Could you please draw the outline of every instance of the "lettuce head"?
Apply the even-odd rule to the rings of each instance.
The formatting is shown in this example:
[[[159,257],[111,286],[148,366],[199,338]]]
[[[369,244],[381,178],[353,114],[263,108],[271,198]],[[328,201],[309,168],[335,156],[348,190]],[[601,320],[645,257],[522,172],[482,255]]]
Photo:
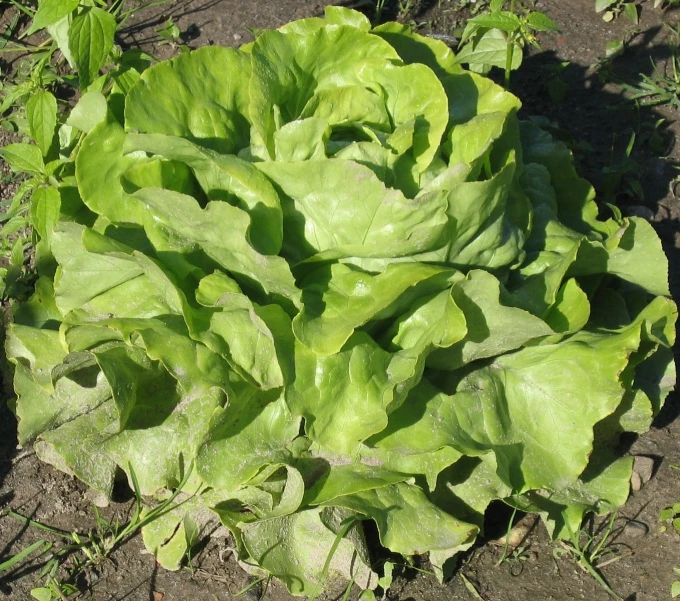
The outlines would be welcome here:
[[[15,370],[20,443],[33,443],[41,459],[76,476],[106,501],[117,478],[127,478],[143,496],[161,496],[183,483],[180,506],[144,527],[144,543],[167,568],[177,568],[186,552],[216,519],[229,529],[244,567],[280,578],[293,594],[314,596],[341,579],[376,586],[362,526],[373,521],[384,548],[403,555],[426,554],[441,576],[448,560],[474,543],[492,500],[541,515],[555,538],[577,529],[586,512],[608,512],[626,502],[632,463],[617,450],[623,432],[646,432],[675,381],[672,351],[676,307],[669,297],[666,259],[652,226],[640,218],[624,218],[615,207],[598,207],[592,186],[576,174],[570,151],[533,123],[518,120],[519,99],[484,77],[465,71],[447,46],[393,22],[372,29],[364,15],[330,6],[324,17],[295,21],[238,49],[207,46],[139,72],[130,67],[105,102],[90,91],[74,110],[73,126],[83,132],[63,177],[36,199],[39,278],[33,298],[15,308],[6,348]]]

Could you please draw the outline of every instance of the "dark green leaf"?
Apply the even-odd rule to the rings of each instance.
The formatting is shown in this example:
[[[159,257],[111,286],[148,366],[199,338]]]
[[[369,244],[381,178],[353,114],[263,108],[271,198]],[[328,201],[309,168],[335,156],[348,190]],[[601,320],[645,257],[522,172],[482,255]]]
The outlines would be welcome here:
[[[533,29],[537,31],[559,31],[559,28],[553,20],[543,13],[539,12],[531,12],[528,17],[527,20],[528,25]]]
[[[85,90],[97,76],[100,68],[104,65],[113,45],[116,28],[116,21],[112,14],[96,7],[86,9],[74,19],[68,33],[68,45],[78,72],[81,90]]]
[[[608,8],[617,4],[621,0],[596,0],[595,4],[595,8],[596,12],[600,12]]]
[[[57,122],[57,101],[53,94],[45,90],[39,90],[32,95],[26,104],[26,116],[28,121],[30,133],[44,156],[47,155],[52,144],[53,139]]]
[[[469,22],[481,27],[492,29],[498,29],[510,33],[517,31],[520,27],[520,20],[518,16],[512,13],[505,11],[499,12],[480,15],[469,20]]]
[[[639,22],[639,10],[637,5],[632,2],[624,4],[624,12],[628,19],[637,25]]]

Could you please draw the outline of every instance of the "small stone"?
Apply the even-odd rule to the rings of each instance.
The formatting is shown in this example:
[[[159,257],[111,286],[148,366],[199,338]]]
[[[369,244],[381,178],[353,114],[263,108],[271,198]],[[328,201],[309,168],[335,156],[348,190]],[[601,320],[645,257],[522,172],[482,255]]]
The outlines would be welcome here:
[[[240,41],[242,39],[242,35],[238,33],[234,33],[233,35],[233,39],[236,41]]]
[[[641,522],[634,520],[629,520],[625,525],[623,531],[623,535],[630,538],[639,538],[647,535],[649,529],[647,525]]]
[[[642,487],[642,482],[640,476],[637,472],[633,471],[632,475],[631,476],[631,489],[635,492],[639,491]]]
[[[519,546],[527,536],[531,527],[531,526],[521,522],[512,528],[508,536],[504,536],[492,542],[505,547],[507,539],[507,546],[514,549]]]
[[[225,539],[229,538],[230,534],[230,532],[227,528],[223,526],[219,526],[211,535],[211,538],[216,539]]]
[[[639,455],[634,458],[633,472],[638,475],[642,486],[643,485],[650,481],[653,475],[655,463],[653,458],[642,455]]]

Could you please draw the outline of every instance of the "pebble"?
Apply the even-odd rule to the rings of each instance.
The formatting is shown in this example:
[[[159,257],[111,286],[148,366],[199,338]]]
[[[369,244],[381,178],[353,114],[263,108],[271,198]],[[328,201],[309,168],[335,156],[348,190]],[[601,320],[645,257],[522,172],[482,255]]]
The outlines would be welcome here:
[[[635,472],[633,472],[631,476],[631,489],[635,492],[639,491],[642,487],[642,482],[640,476]]]
[[[623,531],[623,535],[630,538],[638,538],[648,535],[649,529],[647,525],[641,522],[634,520],[629,520],[625,525]]]
[[[643,455],[639,455],[634,457],[633,473],[631,479],[631,487],[633,491],[639,491],[645,484],[651,480],[654,470],[654,459]]]
[[[233,39],[236,41],[240,41],[242,39],[242,35],[238,33],[234,33],[233,35]]]
[[[494,541],[497,545],[505,546],[506,542],[510,548],[516,548],[524,541],[531,527],[531,524],[525,524],[520,522],[510,530],[509,537],[504,536]]]

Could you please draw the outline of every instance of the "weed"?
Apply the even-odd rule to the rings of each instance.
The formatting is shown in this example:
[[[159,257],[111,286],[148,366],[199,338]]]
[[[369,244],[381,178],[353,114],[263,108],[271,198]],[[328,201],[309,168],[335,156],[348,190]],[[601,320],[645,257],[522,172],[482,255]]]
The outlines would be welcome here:
[[[566,524],[570,537],[568,542],[560,541],[561,546],[553,549],[553,555],[557,560],[565,555],[572,556],[581,569],[593,577],[600,586],[614,599],[622,601],[622,598],[613,591],[598,569],[599,560],[608,555],[616,555],[610,540],[616,518],[616,512],[610,514],[609,518],[604,524],[602,528],[594,532],[587,528],[583,527],[574,533],[567,520]]]
[[[567,60],[554,65],[548,65],[542,68],[548,75],[546,80],[544,86],[554,104],[560,104],[564,99],[568,90],[569,86],[561,77],[561,75],[570,64]]]
[[[597,13],[603,12],[603,20],[606,22],[610,22],[623,13],[630,20],[635,24],[639,24],[639,7],[631,0],[595,0],[595,9]]]
[[[118,520],[112,522],[104,519],[100,514],[97,508],[93,506],[95,527],[86,533],[58,529],[11,510],[4,511],[0,516],[7,516],[18,520],[29,526],[56,536],[62,543],[58,546],[42,538],[0,565],[0,573],[9,571],[29,559],[36,562],[44,559],[44,564],[37,579],[42,580],[42,585],[33,589],[30,594],[39,601],[47,601],[63,599],[79,591],[72,583],[79,575],[92,566],[100,565],[113,551],[146,526],[186,502],[191,496],[181,501],[175,502],[191,476],[192,466],[190,466],[182,481],[169,497],[151,509],[145,510],[141,493],[134,471],[130,465],[130,471],[135,499],[135,507],[131,519],[122,526]],[[59,572],[70,558],[72,565],[67,571],[67,578],[64,583],[58,579]]]
[[[624,88],[631,93],[630,99],[639,103],[644,106],[668,105],[676,109],[680,109],[680,26],[674,28],[666,24],[674,42],[668,45],[671,55],[663,71],[659,70],[653,60],[651,61],[653,72],[651,76],[640,74],[641,82],[634,86],[625,84]]]
[[[524,531],[520,541],[512,545],[512,532],[517,510],[515,506],[508,522],[503,549],[500,559],[496,562],[495,567],[498,567],[504,564],[508,564],[510,568],[510,573],[515,576],[520,574],[523,569],[522,563],[529,559],[528,551],[529,545],[523,544],[528,535],[528,531]]]
[[[355,516],[351,516],[342,521],[339,525],[336,536],[332,544],[320,575],[320,580],[324,581],[329,571],[331,562],[341,542],[347,535],[352,527],[358,524],[360,520]],[[317,594],[314,594],[309,597],[309,601],[313,601],[317,598]]]
[[[676,533],[680,533],[680,503],[676,503],[663,509],[662,509],[659,515],[659,520],[662,524],[659,528],[659,532],[662,533],[668,529],[667,525],[670,524]],[[674,566],[673,571],[674,575],[678,578],[672,582],[670,591],[672,599],[680,596],[680,568]],[[669,467],[676,471],[680,471],[680,466],[672,465]]]
[[[348,6],[351,8],[363,9],[375,24],[383,21],[387,15],[394,17],[399,21],[405,21],[409,20],[415,11],[419,8],[420,0],[360,0]]]
[[[674,580],[671,585],[671,598],[677,598],[680,594],[680,580]],[[680,568],[674,567],[673,570],[675,576],[680,577]]]
[[[503,552],[500,559],[496,564],[496,567],[500,566],[501,564],[505,562],[509,555],[510,549],[510,545],[511,533],[515,517],[517,512],[517,508],[515,507],[508,522]]]
[[[468,578],[460,571],[460,577],[463,582],[465,587],[468,591],[474,598],[479,600],[484,601],[484,599],[476,588]]]
[[[603,190],[603,201],[611,203],[615,202],[617,195],[625,195],[630,197],[639,202],[644,202],[644,192],[641,185],[640,180],[642,168],[639,162],[632,157],[633,150],[635,146],[637,137],[634,131],[630,137],[625,149],[623,157],[617,161],[614,160],[614,144],[612,144],[610,165],[602,170],[604,177],[602,188]]]
[[[14,144],[0,148],[0,155],[17,175],[26,179],[10,201],[5,200],[1,208],[5,210],[0,219],[0,299],[21,298],[30,292],[34,275],[25,263],[25,253],[33,249],[51,228],[52,223],[34,224],[34,217],[45,216],[44,208],[59,212],[59,201],[56,183],[70,153],[84,135],[79,130],[65,123],[62,108],[69,104],[57,96],[57,86],[69,86],[77,92],[96,91],[106,95],[132,83],[140,77],[142,63],[151,63],[151,57],[145,57],[141,64],[139,50],[123,52],[114,44],[116,34],[137,7],[125,11],[124,0],[109,2],[82,0],[69,12],[70,3],[55,10],[55,3],[41,2],[35,10],[32,3],[16,0],[8,0],[17,12],[0,39],[0,53],[19,52],[26,55],[10,78],[0,84],[0,127],[23,137],[30,138],[36,145]],[[159,35],[173,40],[179,37],[179,30],[169,21]],[[24,41],[27,36],[45,30],[48,38],[37,46]],[[16,36],[20,24],[28,19],[23,35]],[[161,0],[144,4],[148,7],[166,3],[171,0]],[[35,209],[39,201],[43,206],[41,210]]]
[[[267,591],[271,581],[271,575],[259,578],[254,580],[248,584],[236,593],[233,595],[236,597],[242,596],[251,590],[260,585],[264,582],[264,589],[261,595],[259,595],[259,599],[263,598]]]
[[[680,0],[654,0],[654,8],[660,8],[664,10],[670,8],[680,6]]]
[[[381,599],[386,599],[389,590],[393,583],[394,571],[395,567],[399,567],[400,565],[389,561],[385,561],[382,567],[383,576],[378,579],[378,586],[383,592]],[[376,601],[376,595],[374,591],[368,589],[362,591],[359,597],[359,601]],[[345,601],[354,582],[353,580],[349,585],[346,591],[342,601]],[[429,574],[434,576],[433,573],[422,570],[418,570]],[[416,570],[410,566],[401,566]]]
[[[166,22],[163,28],[157,29],[156,32],[167,42],[175,42],[179,39],[180,35],[180,31],[178,26],[174,22],[172,18],[169,18]]]
[[[495,66],[503,69],[506,90],[510,88],[510,73],[521,66],[523,48],[528,44],[540,49],[536,36],[536,32],[558,31],[557,25],[545,14],[519,6],[515,0],[509,0],[509,10],[504,10],[507,0],[491,0],[488,13],[481,14],[470,19],[463,33],[458,54],[458,60],[469,65],[470,69],[484,74]]]
[[[676,532],[680,533],[680,502],[673,505],[668,507],[667,507],[660,512],[659,521],[666,524],[671,524]],[[660,527],[660,532],[665,532],[668,526],[664,525]]]

